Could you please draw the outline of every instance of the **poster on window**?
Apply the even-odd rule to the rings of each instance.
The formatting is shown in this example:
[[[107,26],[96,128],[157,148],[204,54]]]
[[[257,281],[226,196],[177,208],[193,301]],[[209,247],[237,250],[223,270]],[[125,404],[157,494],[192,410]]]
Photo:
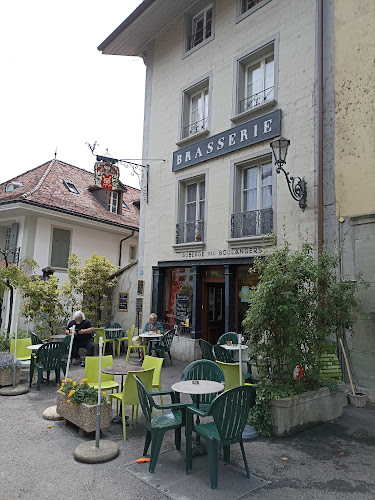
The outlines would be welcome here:
[[[119,168],[111,163],[103,161],[96,161],[94,167],[94,173],[95,185],[104,189],[109,190],[117,190],[119,181]]]

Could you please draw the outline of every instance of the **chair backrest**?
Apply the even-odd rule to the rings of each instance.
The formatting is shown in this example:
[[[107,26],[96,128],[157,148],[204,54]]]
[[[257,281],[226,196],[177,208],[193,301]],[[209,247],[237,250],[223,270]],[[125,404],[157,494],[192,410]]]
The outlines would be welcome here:
[[[218,396],[212,403],[207,412],[207,416],[212,415],[220,437],[221,445],[228,445],[233,444],[241,440],[243,431],[248,419],[250,409],[254,406],[256,397],[256,391],[254,387],[250,386],[240,386],[224,392]]]
[[[32,341],[30,337],[25,339],[17,339],[17,346],[16,357],[19,358],[24,358],[26,357],[31,358],[31,350],[26,347],[32,345]],[[14,352],[15,339],[13,338],[12,337],[10,344],[10,353],[13,354]]]
[[[234,345],[235,344],[238,344],[238,334],[234,332],[227,332],[219,337],[218,341],[217,339],[217,344],[224,344],[228,341],[232,341]]]
[[[224,348],[219,344],[215,344],[213,347],[214,353],[217,361],[220,361],[226,363],[233,363],[234,361],[234,355],[233,351],[228,350]]]
[[[133,324],[130,329],[126,331],[126,336],[129,337],[129,331],[132,338],[133,337],[135,328],[135,325]]]
[[[108,323],[105,327],[106,328],[122,328],[122,325],[118,323],[114,322],[112,322]]]
[[[132,327],[131,329],[126,331],[126,336],[128,339],[128,346],[132,346],[132,343],[134,335],[134,330]]]
[[[222,370],[224,374],[225,378],[225,391],[239,386],[239,363],[227,363],[221,362],[217,360],[216,363]],[[244,377],[242,373],[242,384],[244,384]]]
[[[106,335],[104,329],[105,328],[96,328],[95,331],[94,342],[95,344],[99,344],[99,341],[100,337],[103,337],[103,342],[107,341],[106,340]]]
[[[161,340],[162,345],[165,347],[166,352],[168,352],[169,351],[175,334],[175,330],[173,329],[171,329],[164,334]]]
[[[161,381],[161,373],[163,362],[163,358],[159,358],[151,356],[146,355],[142,364],[142,369],[147,370],[151,368],[154,368],[154,373],[153,378],[152,385],[160,387]]]
[[[61,343],[65,345],[66,345],[67,348],[69,348],[71,340],[71,335],[66,335],[62,340],[61,338]]]
[[[141,405],[143,414],[144,414],[146,422],[146,429],[151,430],[152,411],[154,404],[153,398],[150,393],[140,379],[138,375],[134,374],[134,378],[136,382],[139,402]]]
[[[206,341],[202,339],[200,339],[199,342],[202,354],[202,358],[207,360],[216,361],[215,354],[214,356],[213,350],[213,346],[209,343]]]
[[[221,368],[215,362],[208,360],[199,360],[191,363],[185,368],[181,376],[181,381],[190,380],[209,380],[219,382],[225,385],[225,376]],[[216,396],[216,394],[206,394],[200,396],[200,401],[202,404],[206,404],[210,403]],[[196,395],[190,395],[194,403],[196,402]]]
[[[42,341],[39,336],[35,333],[34,332],[30,332],[30,336],[32,344],[33,345],[41,344],[42,342]]]
[[[123,390],[123,400],[124,404],[129,405],[136,405],[140,403],[137,389],[137,385],[136,380],[134,376],[135,375],[139,378],[145,387],[149,392],[152,392],[152,383],[154,371],[154,368],[149,368],[151,369],[140,371],[129,371],[126,377]]]
[[[99,357],[90,356],[86,356],[85,361],[85,373],[84,378],[88,378],[88,383],[90,384],[99,382]],[[102,357],[102,368],[107,368],[105,367],[113,366],[113,355],[106,355]],[[105,375],[102,371],[101,376],[101,381],[103,382],[114,381],[114,375],[106,374]]]
[[[37,362],[43,366],[44,370],[55,370],[60,368],[61,360],[62,356],[66,351],[66,346],[57,340],[52,342],[48,342],[44,344],[38,349],[37,354]]]

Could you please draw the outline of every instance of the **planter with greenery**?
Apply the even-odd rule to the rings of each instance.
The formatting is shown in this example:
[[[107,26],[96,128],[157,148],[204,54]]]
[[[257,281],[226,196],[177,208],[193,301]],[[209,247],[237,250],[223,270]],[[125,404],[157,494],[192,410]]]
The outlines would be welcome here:
[[[85,433],[94,432],[96,429],[96,417],[97,409],[98,391],[92,387],[87,383],[87,379],[82,379],[80,383],[70,378],[62,382],[57,394],[57,413],[67,421],[71,422],[79,427],[81,436]],[[101,399],[101,409],[100,428],[102,429],[110,427],[111,408],[110,404],[106,402],[105,391]]]
[[[14,356],[7,352],[0,352],[0,386],[9,386],[13,384],[14,364]],[[20,368],[21,362],[16,359],[16,384],[18,384],[20,379]]]
[[[292,250],[289,243],[285,242],[283,246],[276,249],[270,254],[256,260],[250,272],[257,273],[259,278],[257,286],[251,291],[250,304],[243,325],[249,336],[249,352],[257,368],[260,381],[257,387],[257,403],[251,414],[251,422],[262,436],[268,436],[273,432],[279,435],[290,434],[309,425],[315,425],[326,419],[320,409],[316,418],[307,412],[308,421],[304,421],[303,411],[297,423],[293,420],[292,412],[296,410],[296,401],[301,402],[310,399],[305,396],[298,398],[299,394],[318,390],[323,387],[328,387],[331,392],[337,389],[338,384],[320,376],[322,354],[336,348],[335,340],[346,330],[351,330],[356,319],[359,303],[356,292],[366,284],[359,275],[353,280],[340,279],[337,270],[340,260],[340,253],[331,253],[324,249],[320,254],[319,258],[315,258],[315,247],[311,244],[304,243],[296,250]],[[294,401],[284,404],[292,409],[289,428],[281,432],[276,431],[278,411],[272,409],[271,400],[292,397]],[[337,404],[342,407],[344,399],[339,395]],[[308,404],[316,406],[318,398],[314,395],[314,402]],[[323,406],[330,406],[330,402],[324,401]]]

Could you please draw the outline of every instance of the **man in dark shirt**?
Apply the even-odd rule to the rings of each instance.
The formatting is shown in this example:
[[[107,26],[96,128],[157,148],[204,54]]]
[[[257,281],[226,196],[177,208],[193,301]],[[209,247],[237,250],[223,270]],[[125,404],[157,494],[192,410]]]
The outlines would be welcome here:
[[[92,334],[95,330],[90,320],[86,319],[84,315],[81,311],[78,311],[73,314],[73,319],[69,322],[65,331],[66,334],[70,334],[74,325],[75,327],[74,336],[71,355],[74,363],[74,360],[79,363],[80,359],[79,352],[79,348],[85,348],[87,356],[94,356],[94,344]],[[85,366],[84,360],[81,361],[81,366]]]

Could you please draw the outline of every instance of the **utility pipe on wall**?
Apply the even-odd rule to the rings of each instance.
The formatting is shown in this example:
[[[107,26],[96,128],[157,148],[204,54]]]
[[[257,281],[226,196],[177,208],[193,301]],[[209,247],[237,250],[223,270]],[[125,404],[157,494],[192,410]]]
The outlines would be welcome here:
[[[318,161],[317,188],[317,199],[318,219],[317,224],[318,242],[318,254],[321,254],[323,246],[323,0],[317,0],[317,81],[317,110],[318,114],[317,121],[318,149],[317,153]]]

